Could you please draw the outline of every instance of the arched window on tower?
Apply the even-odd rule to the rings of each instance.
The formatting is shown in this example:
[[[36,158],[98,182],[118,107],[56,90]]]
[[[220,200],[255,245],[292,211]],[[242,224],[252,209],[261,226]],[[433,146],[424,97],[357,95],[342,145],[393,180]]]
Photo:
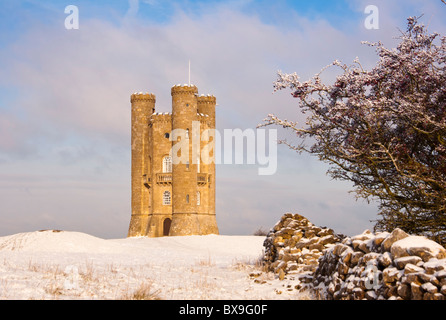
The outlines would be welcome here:
[[[164,191],[163,196],[163,205],[171,205],[171,195],[170,191]]]
[[[172,171],[172,158],[169,156],[165,156],[163,159],[163,173],[171,173]]]
[[[197,195],[197,205],[201,205],[201,194],[198,190]]]

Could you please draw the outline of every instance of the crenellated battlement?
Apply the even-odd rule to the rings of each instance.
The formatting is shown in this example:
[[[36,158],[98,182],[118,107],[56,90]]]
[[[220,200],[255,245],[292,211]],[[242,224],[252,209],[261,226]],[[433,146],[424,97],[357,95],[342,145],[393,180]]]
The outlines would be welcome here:
[[[202,94],[203,95],[198,96],[197,98],[198,104],[216,104],[216,97],[212,95],[208,95],[206,96]]]
[[[182,94],[194,94],[194,95],[198,94],[198,88],[194,85],[186,85],[188,84],[181,85],[180,84],[173,86],[171,89],[171,94],[172,96]]]
[[[150,93],[149,93],[136,92],[131,95],[131,103],[135,102],[136,101],[141,101],[145,100],[150,101],[154,103],[156,102],[156,97],[154,94]]]
[[[153,113],[150,118],[150,121],[153,122],[171,122],[172,118],[172,114],[167,112],[163,113]]]

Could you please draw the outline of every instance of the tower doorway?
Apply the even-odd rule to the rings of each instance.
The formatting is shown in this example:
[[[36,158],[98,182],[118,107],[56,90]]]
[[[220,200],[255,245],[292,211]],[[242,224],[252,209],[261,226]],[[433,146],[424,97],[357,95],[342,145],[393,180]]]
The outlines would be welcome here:
[[[168,236],[169,234],[170,229],[172,220],[168,218],[166,218],[163,223],[163,236]]]

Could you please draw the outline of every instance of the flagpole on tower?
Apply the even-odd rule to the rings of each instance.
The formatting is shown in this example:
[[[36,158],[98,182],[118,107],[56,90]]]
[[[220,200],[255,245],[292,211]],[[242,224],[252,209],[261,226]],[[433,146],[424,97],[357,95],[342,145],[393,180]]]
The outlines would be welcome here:
[[[190,78],[191,69],[190,60],[189,61],[189,79],[188,77],[189,81],[188,84],[189,82],[189,87],[191,83]]]

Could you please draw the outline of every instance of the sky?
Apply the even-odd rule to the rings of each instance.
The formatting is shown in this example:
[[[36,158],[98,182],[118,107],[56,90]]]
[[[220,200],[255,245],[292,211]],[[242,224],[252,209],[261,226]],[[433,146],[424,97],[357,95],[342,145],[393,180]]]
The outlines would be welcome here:
[[[124,238],[127,234],[131,214],[130,166],[130,95],[134,92],[151,92],[157,96],[156,112],[169,112],[171,107],[170,87],[188,81],[188,61],[191,60],[191,82],[197,86],[200,94],[214,94],[217,98],[217,129],[255,129],[269,113],[301,123],[305,121],[289,91],[272,92],[278,69],[288,73],[297,72],[302,79],[308,79],[336,59],[348,64],[358,57],[365,68],[372,68],[378,59],[374,50],[360,41],[382,41],[387,47],[395,47],[409,16],[420,16],[431,32],[446,34],[446,6],[439,0],[417,1],[412,0],[274,1],[234,0],[230,1],[88,0],[1,0],[0,9],[0,236],[45,229],[57,229],[83,232],[103,238]],[[332,180],[326,174],[328,165],[311,156],[297,153],[280,144],[277,150],[277,171],[272,175],[258,175],[259,164],[217,164],[217,220],[221,235],[248,235],[260,228],[269,229],[287,212],[302,214],[316,225],[329,227],[340,233],[354,235],[373,228],[373,220],[377,219],[377,204],[356,200],[349,182]],[[378,29],[366,28],[365,8],[373,4],[379,11]],[[67,29],[65,22],[72,12],[65,13],[65,8],[71,5],[78,7],[79,29]],[[292,137],[291,133],[276,127],[279,139]],[[335,74],[328,70],[325,81],[333,81]]]

